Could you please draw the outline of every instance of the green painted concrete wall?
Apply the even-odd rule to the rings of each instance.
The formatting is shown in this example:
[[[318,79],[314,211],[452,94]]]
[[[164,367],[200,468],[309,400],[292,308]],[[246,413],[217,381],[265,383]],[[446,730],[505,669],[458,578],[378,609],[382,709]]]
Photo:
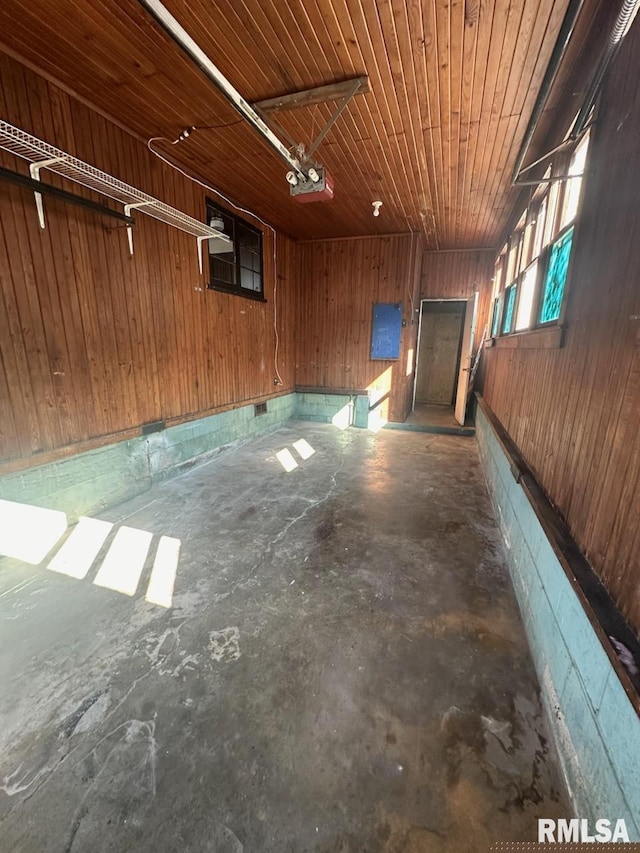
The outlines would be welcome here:
[[[588,819],[592,824],[597,818],[624,819],[631,841],[640,841],[640,721],[545,534],[524,491],[511,473],[509,462],[483,412],[479,408],[476,415],[476,431],[481,458],[506,548],[511,575],[540,682],[543,698],[577,817]]]
[[[172,477],[227,447],[274,430],[292,418],[330,423],[334,422],[343,429],[349,426],[367,427],[369,401],[367,396],[361,396],[290,393],[267,401],[267,413],[256,417],[252,404],[172,427],[159,432],[112,444],[51,463],[0,478],[0,498],[66,512],[70,525],[81,516],[93,514],[145,491],[153,484]]]
[[[296,414],[296,393],[268,400],[267,413],[256,417],[253,404],[168,428],[163,431],[112,444],[51,463],[3,477],[0,481],[0,498],[65,511],[71,524],[82,515],[92,514],[143,492],[153,484],[173,476],[229,446],[276,429]]]
[[[369,406],[369,395],[347,395],[331,394],[297,393],[297,417],[302,420],[330,423],[334,423],[340,427],[351,426],[362,428],[368,428]]]

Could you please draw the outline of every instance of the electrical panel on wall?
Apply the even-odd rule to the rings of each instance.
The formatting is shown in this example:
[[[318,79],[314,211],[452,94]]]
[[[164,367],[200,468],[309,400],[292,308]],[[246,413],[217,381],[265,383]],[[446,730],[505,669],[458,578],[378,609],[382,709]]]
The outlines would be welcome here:
[[[374,303],[373,308],[371,346],[371,360],[397,360],[400,356],[401,335],[402,327],[402,303]]]

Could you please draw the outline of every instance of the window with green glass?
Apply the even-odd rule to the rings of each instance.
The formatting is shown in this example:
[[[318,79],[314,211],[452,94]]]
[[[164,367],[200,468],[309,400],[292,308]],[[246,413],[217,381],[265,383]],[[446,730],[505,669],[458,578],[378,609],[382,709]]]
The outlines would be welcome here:
[[[502,334],[509,334],[513,328],[514,312],[517,289],[517,284],[513,284],[506,290],[505,303],[502,326]]]
[[[568,275],[575,227],[578,222],[582,182],[588,171],[589,133],[571,147],[566,147],[548,166],[532,194],[513,231],[506,241],[496,261],[492,298],[494,310],[490,325],[492,337],[524,333],[561,322],[568,283]],[[548,340],[543,335],[539,341]]]
[[[539,319],[540,324],[548,323],[556,320],[560,317],[570,258],[574,227],[570,226],[552,245],[549,254],[549,259],[545,277]]]

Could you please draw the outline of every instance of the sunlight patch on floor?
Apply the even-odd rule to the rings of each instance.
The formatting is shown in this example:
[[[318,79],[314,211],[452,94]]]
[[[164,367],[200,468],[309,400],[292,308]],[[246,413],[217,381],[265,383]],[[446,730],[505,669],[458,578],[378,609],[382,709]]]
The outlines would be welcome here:
[[[299,439],[293,443],[293,447],[303,460],[307,460],[316,452],[306,439]]]
[[[37,566],[67,530],[67,518],[64,512],[36,506],[4,500],[0,500],[0,556],[12,557]]]
[[[81,517],[76,526],[62,546],[49,563],[47,569],[77,579],[83,579],[87,574],[113,527],[112,523],[88,517]]]
[[[288,448],[284,448],[277,452],[276,456],[285,471],[289,473],[298,467],[298,464]]]
[[[159,541],[145,598],[150,603],[167,608],[172,607],[173,593],[179,559],[181,541],[177,538],[162,536]]]
[[[146,531],[124,526],[118,530],[101,566],[94,580],[95,585],[114,590],[130,596],[135,594],[152,539],[152,534]]]

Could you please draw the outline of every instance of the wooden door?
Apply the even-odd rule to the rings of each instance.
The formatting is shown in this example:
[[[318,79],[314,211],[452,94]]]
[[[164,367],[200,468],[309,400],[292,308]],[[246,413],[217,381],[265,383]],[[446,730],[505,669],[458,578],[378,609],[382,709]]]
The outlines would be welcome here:
[[[457,310],[455,312],[437,313],[425,312],[422,317],[421,335],[416,385],[416,402],[452,405],[456,386],[458,354],[463,313]]]

